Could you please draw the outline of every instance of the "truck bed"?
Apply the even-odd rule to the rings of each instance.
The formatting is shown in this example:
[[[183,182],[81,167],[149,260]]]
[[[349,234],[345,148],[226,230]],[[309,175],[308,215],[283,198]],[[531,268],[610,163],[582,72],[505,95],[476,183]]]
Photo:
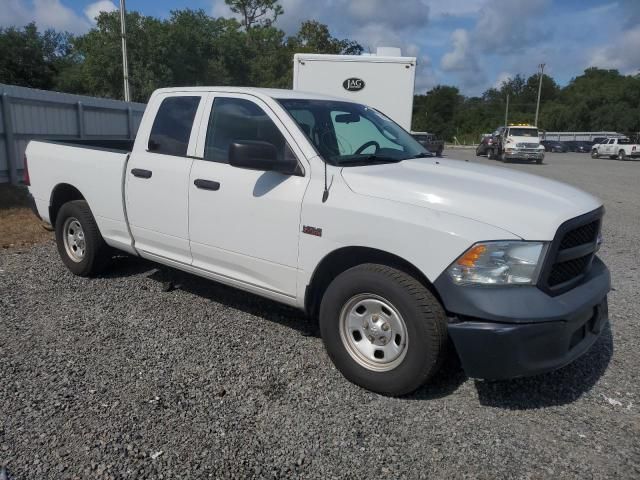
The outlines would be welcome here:
[[[133,252],[132,241],[127,225],[124,201],[124,188],[126,165],[134,140],[98,140],[64,140],[30,141],[25,153],[28,163],[31,185],[30,191],[33,196],[39,214],[45,222],[54,223],[49,214],[49,208],[56,193],[65,188],[72,188],[78,190],[91,206],[95,219],[106,242],[113,247]]]

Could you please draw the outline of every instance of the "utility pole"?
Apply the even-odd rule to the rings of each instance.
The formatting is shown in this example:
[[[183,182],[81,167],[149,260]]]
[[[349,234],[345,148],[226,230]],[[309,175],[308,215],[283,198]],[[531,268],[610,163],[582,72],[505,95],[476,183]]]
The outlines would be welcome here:
[[[534,126],[535,125],[537,128],[538,124],[539,108],[540,104],[543,73],[545,65],[544,63],[540,64],[539,64],[540,71],[539,78],[539,86],[538,90],[537,101]]]
[[[124,88],[124,100],[128,102],[131,101],[130,94],[129,84],[128,65],[127,56],[126,33],[126,28],[125,21],[126,13],[125,0],[120,0],[120,9],[121,31],[122,53],[123,72]]]
[[[507,127],[508,125],[508,120],[509,102],[509,94],[507,94],[506,101],[505,115],[504,126]]]

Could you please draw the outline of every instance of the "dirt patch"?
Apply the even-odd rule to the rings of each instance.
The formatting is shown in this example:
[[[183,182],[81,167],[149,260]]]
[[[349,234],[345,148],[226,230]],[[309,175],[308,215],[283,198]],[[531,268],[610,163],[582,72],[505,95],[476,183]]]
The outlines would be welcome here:
[[[6,249],[9,248],[29,246],[35,244],[45,242],[53,239],[53,233],[45,230],[44,225],[33,213],[27,205],[27,191],[25,187],[19,187],[7,185],[0,185],[0,248]]]

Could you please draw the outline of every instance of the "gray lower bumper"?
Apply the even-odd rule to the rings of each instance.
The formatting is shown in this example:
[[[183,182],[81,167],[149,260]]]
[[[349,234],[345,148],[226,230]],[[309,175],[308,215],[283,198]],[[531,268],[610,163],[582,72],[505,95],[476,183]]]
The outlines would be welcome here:
[[[523,159],[540,160],[544,159],[544,152],[532,152],[520,151],[506,152],[505,150],[504,156],[509,159]]]
[[[533,286],[495,288],[467,287],[454,285],[445,272],[434,284],[446,308],[455,320],[449,324],[449,332],[467,375],[477,378],[501,379],[532,375],[556,369],[568,364],[587,351],[596,340],[608,319],[607,294],[610,288],[610,277],[608,269],[599,259],[595,258],[592,269],[584,282],[564,294],[552,297]]]

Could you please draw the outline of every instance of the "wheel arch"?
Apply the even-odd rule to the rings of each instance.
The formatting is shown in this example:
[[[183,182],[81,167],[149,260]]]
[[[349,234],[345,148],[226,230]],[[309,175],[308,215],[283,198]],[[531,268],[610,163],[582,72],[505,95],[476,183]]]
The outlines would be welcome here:
[[[55,225],[57,215],[62,205],[70,201],[77,200],[86,200],[83,194],[73,185],[66,183],[60,183],[53,188],[50,199],[49,208],[49,217],[51,225]]]
[[[329,253],[318,263],[306,288],[304,303],[305,312],[310,316],[314,317],[318,314],[320,303],[327,288],[335,277],[345,271],[358,265],[369,263],[377,263],[398,269],[414,277],[434,294],[438,300],[442,303],[441,299],[432,283],[420,269],[402,257],[386,251],[364,246],[351,246],[337,249]]]

